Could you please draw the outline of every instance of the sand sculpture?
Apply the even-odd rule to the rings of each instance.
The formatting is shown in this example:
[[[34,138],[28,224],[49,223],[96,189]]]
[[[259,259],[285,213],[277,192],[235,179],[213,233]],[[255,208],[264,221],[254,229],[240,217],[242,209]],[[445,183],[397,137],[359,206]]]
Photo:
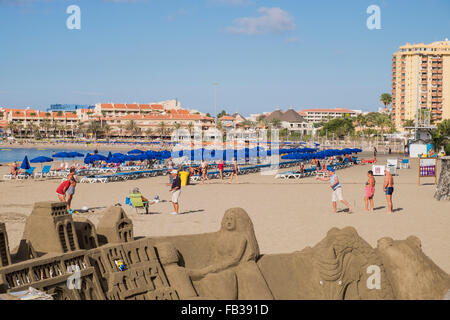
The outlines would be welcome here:
[[[243,209],[235,208],[225,211],[219,232],[203,234],[169,237],[149,237],[134,239],[132,222],[120,206],[108,208],[96,228],[88,219],[69,215],[63,203],[36,203],[27,221],[20,246],[10,253],[5,225],[0,223],[0,294],[25,290],[32,287],[52,295],[54,299],[84,300],[173,299],[365,299],[444,299],[450,288],[450,276],[433,263],[422,251],[420,240],[412,236],[404,240],[380,239],[377,248],[373,248],[359,236],[354,228],[331,229],[323,240],[316,245],[290,254],[261,255],[250,217]]]
[[[450,156],[446,156],[441,158],[441,163],[442,163],[440,176],[439,179],[437,188],[434,197],[438,200],[450,200]]]

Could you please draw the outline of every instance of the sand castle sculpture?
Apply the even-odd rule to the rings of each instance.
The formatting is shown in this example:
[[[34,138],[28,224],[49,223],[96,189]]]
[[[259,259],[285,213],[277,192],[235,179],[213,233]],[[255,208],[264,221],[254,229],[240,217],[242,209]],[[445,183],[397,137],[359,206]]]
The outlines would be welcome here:
[[[5,224],[0,224],[0,294],[25,290],[32,287],[52,295],[54,299],[84,300],[171,299],[340,299],[444,299],[450,290],[450,277],[423,253],[419,238],[412,236],[405,240],[379,239],[377,248],[373,248],[359,236],[354,228],[331,229],[323,240],[316,245],[290,254],[261,255],[251,220],[246,212],[238,207],[225,211],[220,230],[213,233],[167,237],[156,237],[134,238],[132,222],[120,206],[109,207],[96,228],[88,219],[67,214],[64,203],[36,203],[27,220],[22,240],[17,248],[10,252]]]
[[[441,158],[441,171],[438,183],[434,197],[438,200],[450,200],[450,156],[446,156]]]

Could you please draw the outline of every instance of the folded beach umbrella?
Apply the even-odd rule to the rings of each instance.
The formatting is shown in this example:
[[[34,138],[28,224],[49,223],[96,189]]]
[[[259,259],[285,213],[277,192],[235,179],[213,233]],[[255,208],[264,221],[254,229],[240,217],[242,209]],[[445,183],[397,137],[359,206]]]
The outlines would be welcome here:
[[[22,169],[27,170],[31,168],[29,167],[31,167],[27,156],[25,156],[20,167]]]

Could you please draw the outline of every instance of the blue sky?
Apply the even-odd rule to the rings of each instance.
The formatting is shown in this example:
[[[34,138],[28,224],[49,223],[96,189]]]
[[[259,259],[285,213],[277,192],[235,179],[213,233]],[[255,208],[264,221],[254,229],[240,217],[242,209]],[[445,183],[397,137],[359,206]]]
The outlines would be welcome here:
[[[0,0],[0,106],[45,108],[54,103],[137,102],[141,103],[178,98],[184,107],[195,108],[205,112],[214,112],[214,96],[213,83],[218,82],[218,109],[247,114],[273,110],[274,108],[339,107],[368,110],[375,110],[382,104],[378,101],[381,93],[391,91],[391,55],[406,42],[432,42],[450,38],[450,1],[446,0],[341,0],[112,0]],[[81,30],[69,30],[66,26],[66,8],[73,3],[81,8]],[[381,8],[381,30],[370,30],[366,27],[367,7],[373,4]]]

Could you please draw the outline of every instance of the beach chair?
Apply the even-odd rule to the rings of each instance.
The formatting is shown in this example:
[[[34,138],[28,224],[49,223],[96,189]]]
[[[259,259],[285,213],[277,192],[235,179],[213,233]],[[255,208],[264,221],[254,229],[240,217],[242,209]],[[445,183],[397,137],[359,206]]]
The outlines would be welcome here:
[[[128,195],[131,203],[131,206],[136,209],[136,213],[139,214],[139,211],[144,210],[142,213],[148,214],[148,202],[142,200],[142,194],[140,193],[132,193]]]
[[[37,172],[34,177],[36,178],[40,177],[41,178],[45,177],[50,176],[50,172],[51,166],[49,165],[47,165],[43,167],[41,172]]]
[[[13,178],[13,174],[9,173],[11,174],[5,174],[3,177],[3,179],[8,180],[12,180]]]
[[[402,159],[401,163],[401,167],[402,169],[405,168],[409,169],[410,167],[409,159]]]
[[[36,168],[34,167],[32,167],[28,169],[23,173],[21,173],[17,175],[17,179],[25,179],[32,178],[34,177],[33,173]]]

